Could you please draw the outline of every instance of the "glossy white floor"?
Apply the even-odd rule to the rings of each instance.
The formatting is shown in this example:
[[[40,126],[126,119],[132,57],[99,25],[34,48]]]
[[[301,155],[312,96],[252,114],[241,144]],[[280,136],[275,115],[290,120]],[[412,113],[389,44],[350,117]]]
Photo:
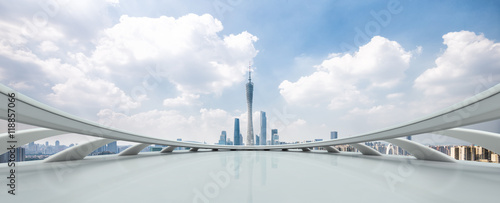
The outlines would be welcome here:
[[[16,168],[17,188],[15,197],[7,194],[7,187],[3,184],[0,199],[4,202],[334,202],[338,200],[353,202],[474,202],[482,200],[497,201],[500,187],[500,164],[466,162],[448,163],[416,160],[412,157],[392,156],[373,157],[355,153],[342,153],[338,154],[319,151],[304,152],[291,150],[287,151],[201,151],[197,152],[177,151],[168,154],[150,153],[142,153],[136,156],[110,156],[89,157],[79,161],[44,163],[37,161],[19,163]],[[0,164],[0,176],[4,180],[8,175],[8,167],[4,164]]]

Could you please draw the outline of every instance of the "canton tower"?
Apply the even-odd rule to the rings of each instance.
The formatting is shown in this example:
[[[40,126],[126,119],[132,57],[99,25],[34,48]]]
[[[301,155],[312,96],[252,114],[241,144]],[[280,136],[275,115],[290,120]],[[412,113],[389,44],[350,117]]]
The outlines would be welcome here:
[[[251,79],[250,64],[248,72],[249,74],[248,82],[246,85],[246,94],[248,111],[248,115],[247,134],[247,145],[254,145],[253,123],[252,115],[252,111],[253,91],[253,82],[252,84]]]

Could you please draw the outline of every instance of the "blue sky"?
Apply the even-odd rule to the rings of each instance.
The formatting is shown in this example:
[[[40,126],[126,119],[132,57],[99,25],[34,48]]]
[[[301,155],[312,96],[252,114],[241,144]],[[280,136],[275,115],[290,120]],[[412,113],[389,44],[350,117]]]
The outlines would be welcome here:
[[[268,128],[278,128],[282,141],[328,139],[330,131],[335,130],[344,137],[382,128],[420,117],[465,99],[500,82],[500,3],[496,1],[318,1],[311,2],[303,1],[125,1],[76,1],[0,2],[0,82],[46,104],[93,121],[114,127],[160,138],[216,142],[221,131],[225,129],[232,138],[234,117],[240,118],[244,137],[246,124],[245,82],[247,65],[252,62],[254,89],[254,132],[258,134],[258,111],[266,111],[268,116]],[[449,138],[443,139],[427,135],[414,137],[417,141],[433,144],[458,142]],[[57,138],[65,144],[86,141],[83,136],[72,135],[50,138],[51,143]],[[473,127],[500,133],[497,121]]]

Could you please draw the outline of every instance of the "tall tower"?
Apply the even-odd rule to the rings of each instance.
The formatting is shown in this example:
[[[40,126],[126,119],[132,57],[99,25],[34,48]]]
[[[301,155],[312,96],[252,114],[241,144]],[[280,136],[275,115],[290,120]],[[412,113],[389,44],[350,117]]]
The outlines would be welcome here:
[[[267,119],[266,118],[266,113],[263,111],[261,111],[260,114],[260,128],[261,126],[260,133],[260,145],[266,145],[267,136],[266,135],[267,128],[266,123]]]
[[[251,79],[250,64],[248,72],[249,74],[248,82],[246,85],[246,95],[247,101],[248,115],[247,134],[247,145],[254,145],[253,123],[252,116],[252,111],[253,91],[253,82],[252,84]]]

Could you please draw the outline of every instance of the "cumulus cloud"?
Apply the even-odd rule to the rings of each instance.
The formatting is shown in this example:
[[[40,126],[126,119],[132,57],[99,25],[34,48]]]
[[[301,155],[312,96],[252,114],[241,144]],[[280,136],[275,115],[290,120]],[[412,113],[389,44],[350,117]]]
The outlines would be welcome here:
[[[33,87],[35,86],[30,85],[23,81],[21,82],[13,82],[9,83],[9,86],[12,88],[16,90],[26,90],[35,88]]]
[[[413,84],[416,90],[422,91],[425,96],[433,97],[437,96],[445,98],[461,98],[474,95],[482,91],[491,86],[500,82],[500,44],[488,39],[482,34],[478,34],[468,31],[462,31],[458,32],[451,32],[443,35],[444,43],[447,47],[443,54],[435,60],[436,66],[427,70],[418,77]]]
[[[161,76],[167,78],[182,94],[201,94],[220,93],[224,89],[244,80],[246,64],[256,56],[257,52],[253,45],[258,38],[247,32],[221,37],[217,34],[223,29],[222,23],[208,14],[202,15],[190,14],[177,18],[162,16],[158,18],[121,16],[119,23],[105,31],[103,37],[99,40],[91,58],[99,63],[112,66],[153,61],[159,62]],[[134,66],[121,71],[134,72]]]
[[[404,77],[404,71],[409,67],[409,63],[412,56],[410,52],[404,50],[398,43],[379,36],[374,36],[368,44],[360,47],[358,51],[353,54],[331,54],[328,59],[324,60],[320,65],[316,66],[316,71],[310,75],[302,77],[297,82],[284,81],[279,85],[280,93],[288,103],[296,105],[304,105],[313,104],[317,106],[322,106],[327,105],[329,109],[338,109],[357,104],[368,104],[372,102],[368,96],[366,90],[385,89],[389,89],[395,87]]]
[[[178,18],[162,16],[157,18],[122,16],[118,23],[103,30],[94,32],[98,33],[91,46],[78,40],[86,38],[77,37],[68,31],[68,25],[60,26],[62,22],[50,19],[38,33],[34,32],[22,33],[21,25],[5,21],[0,22],[7,29],[0,31],[0,54],[13,62],[18,68],[11,77],[1,77],[2,81],[20,88],[35,87],[51,87],[44,99],[63,108],[67,107],[74,108],[90,107],[86,111],[95,111],[101,108],[134,109],[141,106],[141,102],[148,99],[148,92],[136,91],[137,87],[149,87],[145,91],[155,91],[153,87],[167,84],[172,85],[177,89],[178,95],[164,99],[163,104],[167,107],[198,105],[203,104],[199,99],[201,94],[219,94],[226,88],[243,81],[247,64],[259,52],[253,47],[258,38],[247,32],[225,36],[219,36],[219,32],[223,29],[222,23],[208,14],[202,15],[189,14]],[[85,10],[89,8],[89,3],[70,3],[50,8],[57,10],[59,16],[65,16],[67,11],[80,6]],[[156,88],[155,97],[161,97],[165,90]],[[85,17],[85,13],[75,12],[73,18]],[[158,64],[155,70],[147,69],[152,64]],[[99,3],[99,10],[104,6]],[[90,47],[92,51],[84,51]],[[5,72],[3,66],[0,71]],[[74,19],[77,24],[81,22]],[[156,83],[152,86],[152,81]]]
[[[53,52],[59,50],[59,46],[58,48],[57,45],[56,45],[51,41],[44,41],[39,45],[39,49],[43,52]]]
[[[120,89],[110,82],[100,79],[93,80],[85,78],[73,78],[67,80],[67,82],[55,85],[52,89],[54,93],[48,94],[49,99],[59,105],[64,106],[77,106],[88,109],[97,107],[102,108],[115,108],[125,110],[136,108],[140,106],[140,102],[134,100],[128,96]],[[140,98],[137,100],[144,99],[145,98]]]
[[[191,94],[182,94],[182,95],[175,98],[168,98],[163,101],[163,105],[167,107],[189,106],[196,104],[200,104],[200,102],[196,100],[198,100],[200,96],[201,95]]]

